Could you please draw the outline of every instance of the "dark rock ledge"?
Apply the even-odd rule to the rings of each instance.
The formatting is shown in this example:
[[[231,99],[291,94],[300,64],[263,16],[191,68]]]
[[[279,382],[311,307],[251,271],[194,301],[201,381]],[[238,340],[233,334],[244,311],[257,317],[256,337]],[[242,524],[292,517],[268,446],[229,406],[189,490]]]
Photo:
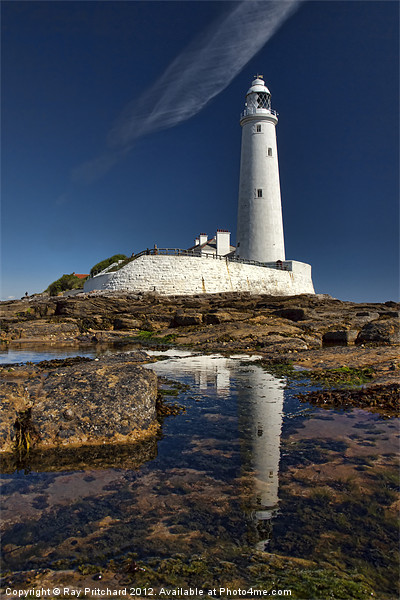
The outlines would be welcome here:
[[[159,428],[156,411],[157,389],[157,377],[154,372],[139,365],[150,358],[142,352],[107,355],[95,360],[68,361],[62,366],[56,364],[28,365],[17,367],[2,367],[0,389],[0,452],[4,454],[16,451],[25,452],[31,449],[48,449],[107,444],[129,444],[155,435]]]

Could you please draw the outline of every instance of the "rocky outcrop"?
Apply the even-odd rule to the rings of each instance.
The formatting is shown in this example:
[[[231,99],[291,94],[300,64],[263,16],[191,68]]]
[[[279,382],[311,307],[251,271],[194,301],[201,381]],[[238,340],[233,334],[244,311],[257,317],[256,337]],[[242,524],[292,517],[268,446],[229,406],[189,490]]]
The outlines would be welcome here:
[[[29,298],[19,301],[1,303],[2,315],[1,320],[2,338],[7,341],[22,343],[33,340],[58,341],[114,342],[125,337],[131,340],[136,336],[143,340],[143,331],[150,332],[152,343],[170,336],[178,344],[191,344],[213,352],[220,349],[233,351],[271,347],[272,335],[295,338],[301,342],[293,342],[294,351],[302,351],[325,343],[351,344],[356,336],[358,343],[397,344],[399,339],[395,329],[399,305],[393,302],[378,304],[344,302],[325,295],[304,295],[288,297],[256,296],[245,293],[203,294],[186,297],[166,297],[153,294],[108,293],[102,292],[55,298]],[[282,352],[282,344],[278,344],[277,351]],[[393,326],[389,332],[390,322]]]
[[[117,443],[130,443],[155,433],[158,428],[156,417],[157,377],[154,373],[138,364],[149,358],[143,352],[104,356],[100,359],[80,361],[61,367],[28,366],[22,374],[17,369],[5,372],[1,389],[2,401],[2,421],[0,429],[1,452],[11,452],[17,444],[22,451],[33,447],[40,448]],[[24,376],[24,387],[13,381],[19,376]]]
[[[396,344],[400,344],[400,323],[398,318],[392,318],[382,318],[371,322],[364,325],[357,337],[356,342],[358,344],[372,343],[379,344],[388,344],[392,345]]]
[[[188,326],[199,325],[203,322],[203,317],[201,313],[180,311],[177,311],[175,314],[171,324],[174,327]]]
[[[354,343],[358,335],[358,330],[343,330],[341,331],[330,331],[326,332],[323,336],[323,342],[327,344],[349,345]]]
[[[308,316],[306,310],[303,308],[295,307],[290,308],[286,308],[277,310],[273,312],[274,315],[288,319],[295,322],[305,320]]]
[[[30,320],[30,321],[18,323],[9,327],[8,334],[12,340],[39,338],[50,341],[71,339],[73,340],[80,332],[78,325],[74,322],[63,322],[59,323],[55,322],[48,322],[41,320]]]

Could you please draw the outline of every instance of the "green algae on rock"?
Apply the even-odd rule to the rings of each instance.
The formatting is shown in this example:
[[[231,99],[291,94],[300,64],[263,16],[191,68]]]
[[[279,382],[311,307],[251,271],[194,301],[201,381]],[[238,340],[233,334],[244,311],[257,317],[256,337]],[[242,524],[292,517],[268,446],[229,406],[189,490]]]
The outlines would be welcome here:
[[[385,385],[375,385],[367,387],[362,387],[358,389],[334,389],[314,391],[303,394],[298,394],[297,397],[303,402],[307,402],[327,408],[338,407],[342,408],[361,407],[378,412],[388,417],[393,416],[399,416],[400,412],[400,385],[396,383]]]

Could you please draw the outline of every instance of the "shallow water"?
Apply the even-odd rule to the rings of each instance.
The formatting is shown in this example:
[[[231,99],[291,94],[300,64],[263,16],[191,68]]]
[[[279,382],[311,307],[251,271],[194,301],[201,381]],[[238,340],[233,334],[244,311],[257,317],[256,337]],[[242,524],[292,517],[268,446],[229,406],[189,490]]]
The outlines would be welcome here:
[[[57,346],[53,347],[44,347],[43,350],[30,349],[23,345],[22,349],[6,347],[0,350],[0,364],[13,364],[31,362],[35,363],[46,360],[58,359],[62,359],[75,356],[94,357],[99,353],[93,348],[87,348],[77,351],[76,346],[66,347],[61,349]]]
[[[360,575],[385,598],[396,597],[397,564],[396,483],[398,476],[397,453],[399,433],[397,419],[386,420],[362,410],[330,411],[299,403],[294,395],[305,388],[285,389],[285,381],[271,375],[249,357],[189,356],[169,351],[169,359],[147,365],[161,376],[189,385],[173,399],[186,407],[186,412],[164,420],[161,439],[140,447],[125,447],[106,457],[84,455],[78,467],[69,470],[67,459],[64,463],[38,460],[23,470],[2,476],[3,511],[2,515],[4,570],[41,568],[68,569],[85,564],[104,565],[112,559],[121,562],[128,556],[155,563],[179,557],[208,556],[217,564],[237,565],[238,551],[245,554],[242,577],[263,582],[263,577],[252,564],[249,549],[266,550],[276,555],[313,561],[322,568],[333,568],[350,576]]]

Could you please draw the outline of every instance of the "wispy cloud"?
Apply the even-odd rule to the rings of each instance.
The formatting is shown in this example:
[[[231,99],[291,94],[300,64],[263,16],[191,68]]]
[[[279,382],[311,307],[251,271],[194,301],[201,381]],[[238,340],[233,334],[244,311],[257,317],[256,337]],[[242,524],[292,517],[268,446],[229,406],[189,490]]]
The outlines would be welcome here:
[[[94,179],[104,173],[129,151],[138,138],[160,130],[170,128],[196,115],[213,98],[226,88],[234,78],[273,35],[282,24],[298,7],[302,0],[243,0],[234,4],[227,13],[192,42],[168,67],[161,77],[150,86],[139,99],[128,104],[109,133],[108,138],[109,151],[75,170],[75,178]]]

